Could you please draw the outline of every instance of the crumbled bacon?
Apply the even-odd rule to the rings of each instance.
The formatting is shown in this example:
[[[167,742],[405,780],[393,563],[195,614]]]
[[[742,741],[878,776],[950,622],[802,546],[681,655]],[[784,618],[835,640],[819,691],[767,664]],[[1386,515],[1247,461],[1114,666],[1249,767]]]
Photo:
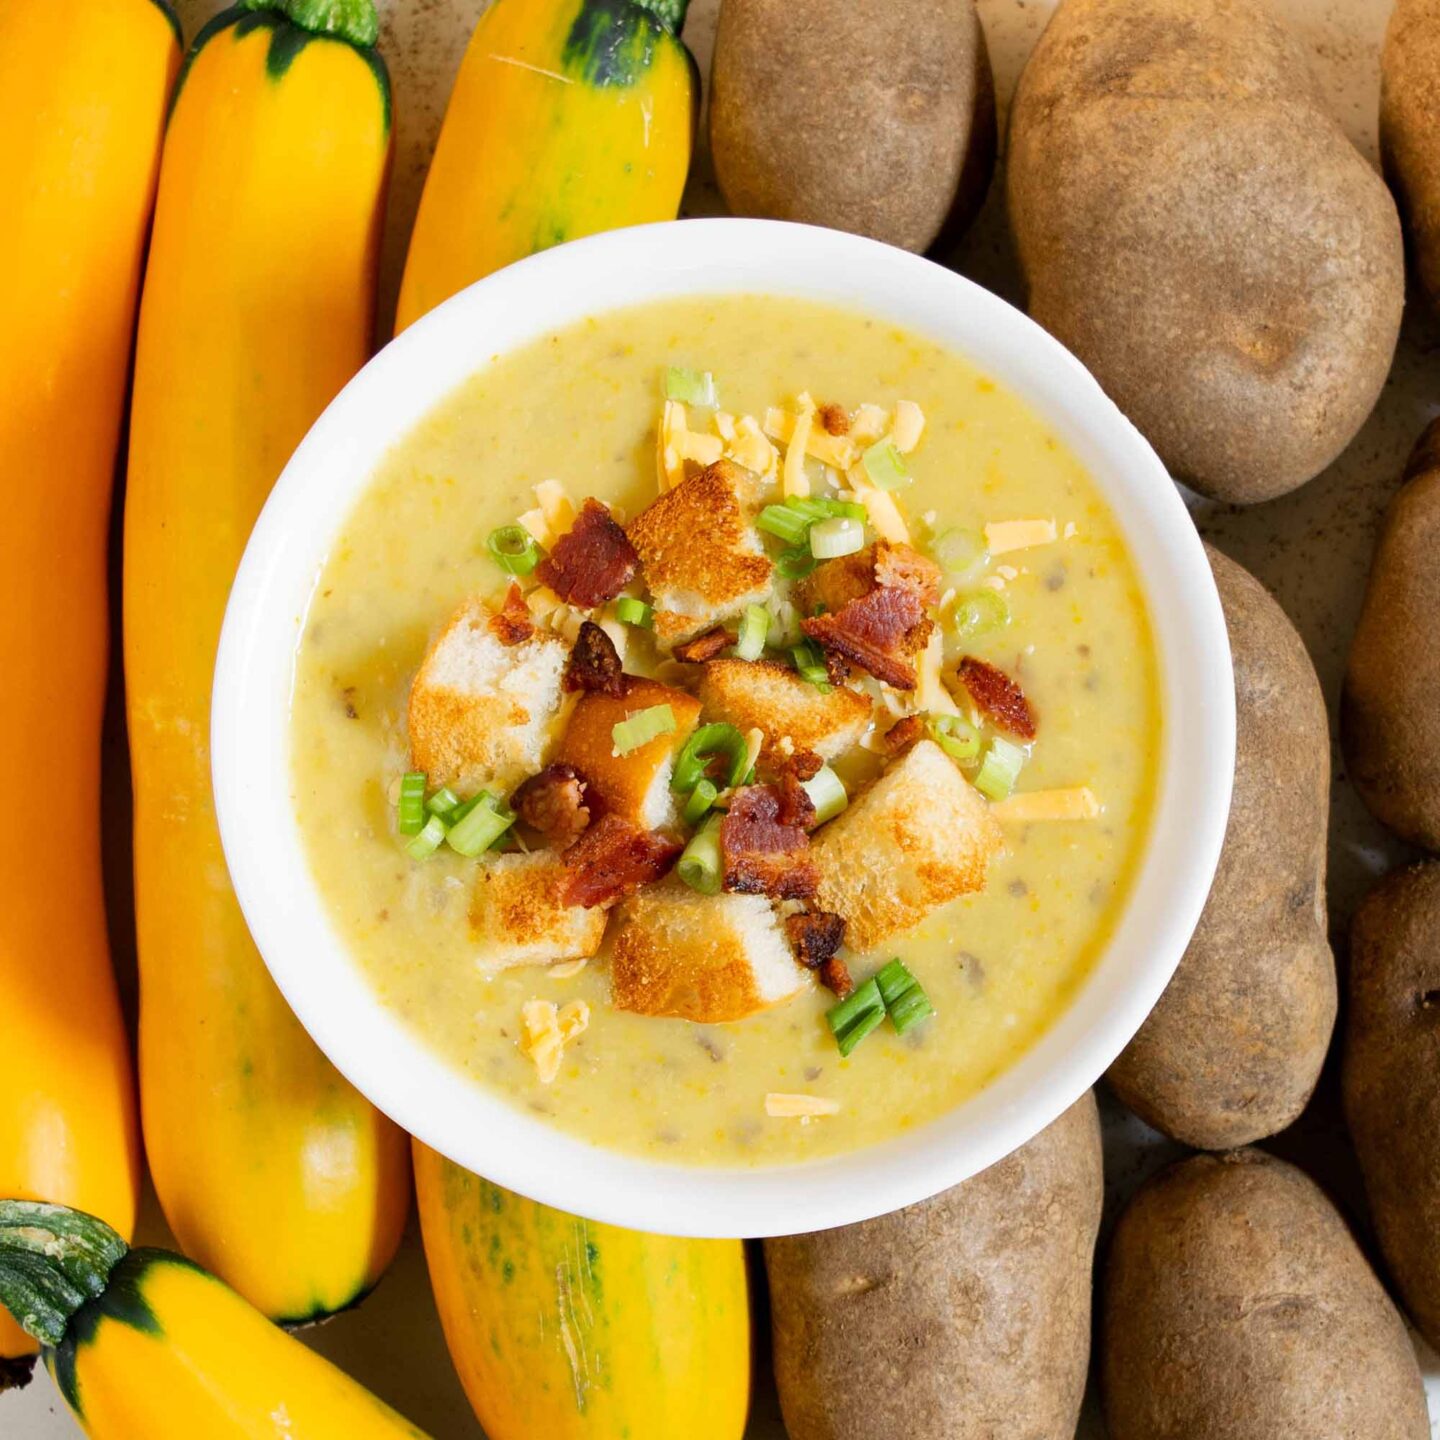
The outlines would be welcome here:
[[[591,811],[585,803],[586,782],[578,770],[568,763],[557,761],[523,782],[513,793],[510,803],[523,822],[559,848],[565,848],[585,830],[591,820]]]
[[[582,622],[565,670],[562,683],[565,690],[604,694],[612,698],[621,698],[625,692],[625,679],[620,658],[611,637],[600,625],[588,620]]]
[[[763,894],[782,899],[804,899],[814,894],[819,882],[818,870],[807,857],[808,839],[804,826],[795,822],[795,806],[788,806],[781,791],[768,785],[752,785],[735,791],[720,830],[724,890],[736,893]],[[788,824],[782,817],[788,811],[792,817]]]
[[[845,961],[837,956],[832,956],[821,964],[818,971],[821,982],[841,1000],[853,993],[855,986]]]
[[[684,662],[701,663],[709,660],[736,643],[736,634],[721,627],[716,627],[692,639],[674,647],[674,656]]]
[[[612,599],[633,579],[639,568],[639,558],[623,529],[615,520],[606,506],[592,498],[587,498],[571,529],[557,540],[549,555],[542,560],[536,571],[537,578],[568,603],[590,610]]]
[[[907,750],[921,739],[925,732],[925,722],[923,717],[918,715],[908,715],[899,720],[884,734],[883,741],[887,755],[894,757]]]
[[[489,627],[505,646],[517,646],[534,635],[535,627],[523,594],[518,584],[511,582],[500,610],[490,618]]]
[[[834,956],[843,941],[845,921],[840,915],[822,910],[788,916],[784,922],[788,937],[797,961],[808,969],[817,969]]]
[[[680,841],[664,832],[643,830],[612,812],[599,819],[565,852],[564,862],[571,875],[564,894],[565,905],[591,907],[611,904],[665,874],[684,848]]]
[[[1036,733],[1035,720],[1027,700],[1019,685],[1000,669],[974,657],[962,657],[958,670],[959,677],[979,710],[996,725],[1023,739],[1034,740]]]
[[[824,429],[830,436],[842,436],[848,434],[850,427],[850,420],[848,414],[842,406],[833,403],[821,406],[817,413]]]
[[[824,760],[817,754],[809,749],[796,752],[789,758],[788,767],[798,781],[809,781],[823,768]]]
[[[797,826],[807,831],[814,827],[816,815],[814,803],[793,770],[787,769],[780,774],[776,787],[780,800],[777,818],[780,824],[786,826]]]

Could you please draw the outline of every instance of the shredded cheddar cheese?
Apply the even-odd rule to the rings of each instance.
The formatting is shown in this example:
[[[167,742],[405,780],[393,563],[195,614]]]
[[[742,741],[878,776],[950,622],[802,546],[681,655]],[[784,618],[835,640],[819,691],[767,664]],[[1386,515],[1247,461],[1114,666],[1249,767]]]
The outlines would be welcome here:
[[[727,444],[733,443],[736,437],[736,424],[735,417],[728,412],[716,411],[713,417],[713,421],[716,431]]]
[[[934,714],[958,714],[958,709],[942,678],[941,670],[943,658],[944,635],[941,629],[937,626],[932,632],[920,660],[917,672],[916,704],[919,709]]]
[[[813,423],[813,403],[811,409],[811,422],[803,440],[804,452],[822,463],[842,472],[855,463],[857,456],[855,441],[848,435],[833,436],[822,427]],[[796,444],[796,433],[801,417],[771,406],[766,412],[764,428],[766,434],[790,445]],[[801,396],[802,416],[804,403],[810,397]]]
[[[546,520],[543,509],[537,507],[523,513],[516,522],[543,548],[547,550],[553,548],[555,538]]]
[[[790,438],[787,445],[783,470],[782,490],[785,498],[806,497],[810,495],[810,487],[804,464],[815,413],[815,404],[807,391],[798,396],[800,409],[794,419]]]
[[[846,479],[857,500],[865,506],[870,522],[880,537],[892,543],[911,544],[909,529],[893,495],[872,484],[862,465],[857,463],[847,472]]]
[[[765,1095],[765,1110],[767,1115],[774,1118],[806,1118],[827,1116],[838,1113],[841,1107],[838,1101],[829,1098],[797,1093],[770,1092]]]
[[[987,523],[984,527],[987,549],[992,556],[1012,551],[1055,542],[1058,535],[1056,521],[1052,519],[1018,520]]]
[[[730,458],[743,467],[768,479],[773,478],[779,462],[778,451],[764,433],[758,421],[752,416],[744,416],[737,422],[735,439],[729,449]]]
[[[925,427],[925,418],[922,410],[915,402],[904,400],[897,402],[891,426],[891,437],[897,449],[904,455],[914,450],[919,443]]]
[[[540,1083],[549,1084],[558,1076],[565,1045],[588,1028],[590,1013],[589,1005],[583,1000],[572,1001],[559,1009],[553,1001],[532,999],[521,1007],[522,1035],[521,1048],[535,1065]]]
[[[760,727],[753,727],[747,731],[745,736],[747,749],[745,775],[749,774],[756,764],[764,744],[765,732]]]
[[[1091,820],[1099,817],[1101,809],[1098,799],[1087,786],[1017,793],[991,805],[991,814],[1001,822],[1023,823],[1045,821]]]
[[[884,434],[889,424],[889,417],[882,407],[867,403],[859,406],[852,418],[850,436],[858,446],[866,446],[880,439]]]

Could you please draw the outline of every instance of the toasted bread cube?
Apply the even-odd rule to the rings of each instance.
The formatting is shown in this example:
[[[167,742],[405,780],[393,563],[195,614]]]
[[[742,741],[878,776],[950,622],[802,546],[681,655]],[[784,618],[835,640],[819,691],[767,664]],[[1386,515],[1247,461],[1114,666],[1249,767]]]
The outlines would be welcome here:
[[[621,911],[611,955],[611,1000],[617,1008],[645,1015],[677,1017],[705,1024],[737,1020],[782,1003],[814,983],[811,974],[796,962],[771,904],[763,896],[720,893],[713,896],[698,894],[673,877],[634,896]]]
[[[731,723],[743,732],[759,727],[765,738],[759,757],[764,764],[776,766],[786,755],[808,750],[827,760],[833,760],[857,743],[870,723],[873,705],[868,698],[842,685],[824,693],[789,667],[769,660],[751,661],[719,657],[704,665],[699,693],[705,720]],[[790,745],[788,752],[780,743],[788,738]]]
[[[732,463],[722,459],[665,492],[628,524],[627,535],[640,557],[642,574],[655,603],[655,638],[667,648],[740,613],[747,604],[761,602],[769,592],[772,568],[753,520],[750,476]]]
[[[922,739],[897,758],[878,779],[856,796],[845,811],[813,834],[810,853],[821,874],[814,906],[840,914],[846,921],[846,945],[865,952],[919,923],[936,908],[960,896],[983,888],[989,863],[1002,847],[1002,834],[983,797],[967,782],[956,766],[932,740]]]
[[[573,765],[587,781],[586,801],[594,813],[614,813],[645,829],[657,829],[676,822],[677,803],[669,788],[676,755],[697,726],[701,703],[686,692],[647,678],[626,677],[626,694],[619,699],[596,692],[586,693],[573,709],[555,760]],[[613,727],[638,711],[668,703],[676,720],[676,728],[623,755],[615,755]]]
[[[470,910],[471,932],[478,944],[477,964],[488,974],[521,965],[543,965],[592,957],[600,947],[608,915],[603,909],[566,905],[563,895],[572,875],[557,852],[544,850],[527,853],[518,852],[487,856],[478,869]]]
[[[495,611],[476,597],[460,607],[428,651],[413,682],[409,698],[408,725],[413,765],[426,773],[431,787],[450,785],[465,794],[485,786],[505,793],[527,774],[540,770],[562,700],[561,679],[568,651],[561,638],[540,630],[519,645],[506,645],[489,625]]]

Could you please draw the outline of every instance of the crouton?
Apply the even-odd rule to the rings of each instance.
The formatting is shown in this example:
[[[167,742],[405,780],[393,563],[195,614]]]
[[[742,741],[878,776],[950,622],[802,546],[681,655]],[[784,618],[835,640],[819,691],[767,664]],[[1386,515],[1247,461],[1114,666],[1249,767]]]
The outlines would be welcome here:
[[[896,759],[878,779],[852,799],[847,809],[812,835],[810,855],[821,873],[815,907],[839,913],[846,921],[846,942],[853,950],[868,951],[915,925],[936,908],[960,896],[984,888],[988,864],[1002,846],[1001,832],[985,801],[934,742],[923,738]]]
[[[472,934],[478,945],[477,962],[485,973],[496,973],[518,965],[539,965],[591,957],[598,951],[606,926],[606,911],[567,905],[562,897],[571,876],[558,853],[548,850],[489,855],[479,867],[469,915]]]
[[[676,801],[669,789],[675,755],[694,731],[700,714],[700,702],[686,692],[646,678],[626,676],[624,696],[613,697],[597,691],[584,694],[570,716],[555,761],[572,765],[587,782],[586,802],[595,814],[614,814],[647,831],[676,823]],[[676,728],[623,755],[615,755],[613,727],[637,711],[668,703],[676,721]]]
[[[703,1024],[738,1020],[785,1001],[814,984],[809,972],[795,961],[770,902],[758,895],[701,895],[674,878],[640,892],[621,909],[611,956],[611,1000],[617,1008],[647,1015],[678,1017]]]
[[[480,599],[474,597],[459,608],[427,652],[412,685],[407,713],[412,762],[435,787],[448,785],[466,794],[487,786],[505,793],[527,774],[542,768],[552,723],[562,705],[561,676],[568,653],[560,638],[541,630],[517,644],[507,645],[490,625],[497,612]]]
[[[824,693],[787,666],[768,660],[750,661],[720,657],[705,664],[698,693],[705,720],[732,723],[743,732],[758,726],[765,736],[760,755],[762,764],[776,768],[788,753],[812,751],[825,760],[833,760],[859,741],[871,721],[872,701],[846,686],[837,686]],[[791,743],[788,751],[780,745],[787,737]]]
[[[655,603],[655,636],[667,648],[740,613],[746,604],[763,602],[769,590],[772,568],[752,519],[747,474],[723,459],[662,494],[627,526],[627,535],[639,555],[643,577]]]

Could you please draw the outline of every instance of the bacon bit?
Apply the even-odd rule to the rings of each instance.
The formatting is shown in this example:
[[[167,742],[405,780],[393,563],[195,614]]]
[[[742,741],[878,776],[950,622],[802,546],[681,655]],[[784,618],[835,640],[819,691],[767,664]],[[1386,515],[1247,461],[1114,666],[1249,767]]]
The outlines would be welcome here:
[[[789,758],[788,768],[798,781],[809,781],[823,768],[824,760],[813,751],[805,750],[796,753]]]
[[[845,961],[837,956],[832,956],[820,965],[818,972],[822,984],[842,1000],[854,992],[854,983]]]
[[[816,811],[812,800],[793,771],[787,770],[780,775],[777,788],[780,798],[780,804],[777,819],[782,826],[797,826],[808,832],[815,824]]]
[[[818,969],[835,955],[843,940],[845,921],[840,915],[822,911],[814,911],[788,916],[785,920],[785,928],[797,961],[808,969]]]
[[[910,715],[900,719],[886,732],[883,738],[886,753],[893,757],[901,754],[923,738],[925,731],[925,721],[921,715]]]
[[[500,610],[489,620],[489,628],[504,645],[512,647],[522,643],[534,634],[535,629],[527,602],[518,584],[511,582]]]
[[[625,680],[621,660],[611,637],[600,625],[586,619],[581,625],[561,682],[565,690],[598,693],[614,698],[621,698],[625,692]]]
[[[675,658],[688,663],[704,663],[736,643],[736,633],[717,626],[691,640],[675,646],[673,652]]]
[[[806,856],[809,841],[803,825],[781,819],[787,807],[781,792],[772,786],[754,785],[738,788],[732,796],[727,814],[720,828],[720,845],[723,867],[722,888],[732,893],[763,894],[782,899],[803,899],[815,894],[819,881],[818,869]]]
[[[665,874],[684,848],[680,841],[661,831],[645,831],[612,812],[595,823],[564,853],[564,864],[572,872],[563,897],[565,905],[589,908],[611,904]]]
[[[933,627],[914,592],[898,587],[879,587],[864,597],[848,602],[840,612],[803,619],[801,628],[812,639],[896,689],[908,691],[916,688],[918,676],[914,665],[906,658],[924,648]]]
[[[995,724],[1013,734],[1027,740],[1034,740],[1036,733],[1036,724],[1028,702],[1020,686],[998,668],[974,657],[964,656],[958,668],[958,675],[979,710]]]
[[[823,405],[819,408],[818,416],[825,431],[831,436],[843,436],[849,433],[851,427],[848,414],[842,406],[833,403]]]
[[[545,837],[558,848],[564,849],[584,831],[590,822],[591,813],[585,802],[586,780],[574,766],[564,762],[557,762],[547,766],[537,774],[526,779],[513,793],[510,803],[525,824]]]
[[[624,531],[604,505],[592,498],[587,498],[571,529],[557,540],[554,547],[536,569],[537,578],[567,602],[585,609],[591,609],[612,599],[633,579],[639,568],[639,558]]]

